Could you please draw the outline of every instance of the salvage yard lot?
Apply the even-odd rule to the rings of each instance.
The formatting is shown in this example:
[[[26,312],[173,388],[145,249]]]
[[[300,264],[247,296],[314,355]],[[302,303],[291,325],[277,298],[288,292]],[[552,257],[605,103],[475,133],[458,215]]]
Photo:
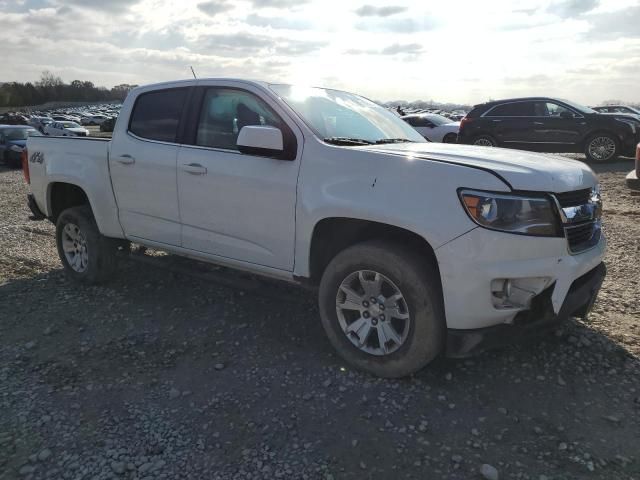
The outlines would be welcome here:
[[[65,280],[56,252],[52,224],[29,221],[25,200],[27,189],[20,173],[0,167],[0,446],[0,478],[106,479],[113,478],[299,479],[477,478],[479,466],[486,463],[498,469],[501,478],[544,479],[640,479],[640,236],[640,199],[624,187],[624,175],[632,168],[629,160],[596,167],[603,188],[605,228],[609,243],[606,261],[610,271],[589,322],[574,322],[543,341],[504,349],[465,360],[439,360],[409,380],[382,380],[350,370],[333,352],[322,330],[312,292],[152,252],[125,261],[113,282],[99,287],[77,286]]]

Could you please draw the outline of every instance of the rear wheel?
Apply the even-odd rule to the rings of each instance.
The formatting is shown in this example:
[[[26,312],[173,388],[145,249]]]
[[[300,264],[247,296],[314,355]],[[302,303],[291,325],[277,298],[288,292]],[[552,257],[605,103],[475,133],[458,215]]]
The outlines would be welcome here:
[[[615,159],[619,153],[618,141],[612,134],[606,133],[599,133],[593,135],[587,139],[585,146],[585,155],[588,160],[594,162],[605,162]]]
[[[394,378],[409,375],[421,369],[436,357],[443,349],[446,329],[441,297],[439,276],[436,270],[416,254],[409,253],[400,245],[384,242],[366,242],[348,248],[336,256],[328,265],[321,280],[319,295],[319,303],[322,323],[330,341],[343,358],[357,368],[382,377]]]
[[[457,143],[457,134],[453,133],[449,133],[445,135],[443,139],[443,143]]]
[[[492,137],[488,135],[481,135],[476,137],[473,141],[473,145],[480,146],[495,147],[498,145],[497,144],[496,140]]]
[[[79,206],[64,210],[60,215],[56,223],[56,231],[57,249],[65,271],[68,277],[75,281],[91,284],[96,284],[106,281],[116,269],[118,241],[102,236],[99,231],[89,206]]]

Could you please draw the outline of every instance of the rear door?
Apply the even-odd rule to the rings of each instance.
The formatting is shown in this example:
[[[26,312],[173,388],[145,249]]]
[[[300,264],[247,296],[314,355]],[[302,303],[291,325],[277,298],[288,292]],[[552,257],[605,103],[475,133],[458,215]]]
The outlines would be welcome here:
[[[129,124],[119,123],[118,130],[114,134],[109,159],[111,178],[118,206],[120,222],[127,236],[176,246],[180,246],[180,218],[179,214],[176,172],[176,163],[179,146],[177,142],[179,125],[187,102],[190,89],[185,87],[142,92],[136,99],[129,117]]]
[[[293,269],[295,234],[295,206],[302,137],[294,135],[295,124],[284,120],[286,115],[275,102],[266,97],[255,87],[243,84],[243,88],[211,85],[198,88],[198,94],[194,96],[194,116],[189,122],[190,139],[188,133],[178,155],[178,185],[183,247],[208,254],[288,271]],[[291,161],[242,153],[237,149],[236,142],[240,130],[247,125],[271,125],[282,130],[286,149],[290,146],[295,157]]]
[[[501,104],[494,107],[483,115],[488,126],[489,131],[500,144],[507,147],[519,148],[526,144],[530,144],[533,140],[533,102],[527,101],[518,101]]]

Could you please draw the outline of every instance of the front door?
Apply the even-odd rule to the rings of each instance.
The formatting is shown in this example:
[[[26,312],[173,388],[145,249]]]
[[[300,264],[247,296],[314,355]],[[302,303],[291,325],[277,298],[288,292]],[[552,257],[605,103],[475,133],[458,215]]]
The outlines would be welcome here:
[[[297,180],[300,163],[299,157],[291,161],[240,153],[235,145],[239,131],[246,125],[269,125],[282,129],[285,140],[297,143],[293,132],[276,111],[277,107],[260,97],[260,93],[234,88],[210,86],[201,89],[196,130],[191,140],[181,147],[178,156],[178,185],[180,212],[182,224],[182,247],[226,258],[289,271],[293,269],[295,234],[295,213]]]
[[[575,145],[579,143],[583,135],[582,131],[586,126],[586,122],[582,115],[561,104],[549,101],[544,102],[536,102],[535,107],[536,118],[534,120],[535,139],[537,143],[544,146],[544,151],[557,152],[561,152],[571,150]]]
[[[176,246],[180,246],[180,220],[179,216],[176,171],[176,164],[179,147],[177,143],[178,127],[187,98],[188,88],[182,87],[139,94],[130,116],[130,122],[128,126],[121,122],[112,142],[109,159],[111,178],[119,212],[120,223],[127,237],[138,238]]]

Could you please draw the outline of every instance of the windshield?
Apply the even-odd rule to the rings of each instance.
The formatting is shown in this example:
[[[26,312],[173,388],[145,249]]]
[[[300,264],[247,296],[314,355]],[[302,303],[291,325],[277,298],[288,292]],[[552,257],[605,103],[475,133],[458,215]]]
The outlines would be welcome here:
[[[594,110],[588,107],[569,101],[562,99],[561,101],[566,104],[584,114],[588,114],[599,113]]]
[[[61,122],[61,124],[63,127],[64,128],[82,128],[77,123],[73,122]]]
[[[423,117],[429,120],[437,126],[448,124],[454,122],[454,121],[441,115],[435,114],[429,114],[431,115],[426,115]]]
[[[6,139],[9,141],[22,140],[26,140],[30,136],[41,136],[41,133],[34,129],[10,129],[4,131]]]
[[[350,144],[385,143],[389,141],[425,142],[426,140],[410,126],[395,115],[371,101],[356,95],[340,91],[318,88],[302,87],[286,85],[270,85],[270,88],[286,102],[320,138],[332,143]]]

